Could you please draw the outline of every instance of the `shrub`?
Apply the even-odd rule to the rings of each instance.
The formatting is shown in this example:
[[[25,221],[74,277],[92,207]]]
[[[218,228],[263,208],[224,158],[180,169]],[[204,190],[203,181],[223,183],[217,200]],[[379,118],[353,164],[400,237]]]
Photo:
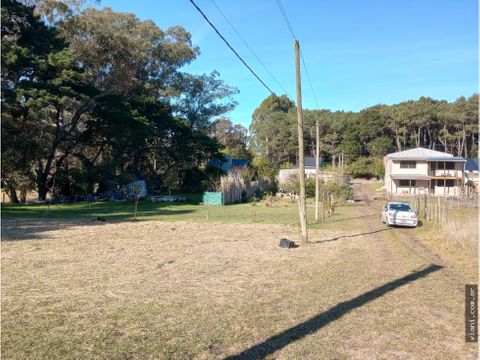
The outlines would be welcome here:
[[[326,187],[326,191],[334,196],[334,199],[339,202],[344,202],[353,198],[353,191],[351,187],[349,185],[333,183],[328,183]]]
[[[353,198],[353,193],[352,188],[348,185],[341,185],[334,182],[330,182],[326,183],[321,180],[319,188],[320,198],[323,199],[327,194],[331,194],[336,202],[345,202],[345,201]],[[283,185],[283,190],[290,192],[300,193],[300,188],[298,179],[296,175],[292,175],[287,183]],[[305,189],[306,195],[311,197],[315,196],[315,179],[311,178],[306,179]]]
[[[291,169],[295,168],[295,165],[289,162],[284,162],[286,163],[283,163],[279,165],[279,169]]]
[[[370,178],[375,177],[379,179],[383,177],[384,171],[383,160],[380,158],[364,157],[360,157],[355,161],[348,165],[347,172],[348,175],[353,178]]]
[[[264,179],[268,179],[269,180],[274,181],[276,176],[278,172],[277,168],[266,158],[264,157],[255,157],[252,162],[252,164],[258,176]]]

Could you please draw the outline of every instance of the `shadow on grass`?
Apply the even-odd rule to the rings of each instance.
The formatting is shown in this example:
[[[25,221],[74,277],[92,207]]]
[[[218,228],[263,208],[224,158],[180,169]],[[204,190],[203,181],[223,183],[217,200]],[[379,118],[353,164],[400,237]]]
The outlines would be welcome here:
[[[345,302],[340,303],[326,311],[306,321],[269,338],[263,342],[253,346],[236,355],[226,357],[226,359],[256,359],[263,358],[312,333],[317,331],[328,324],[340,318],[352,310],[380,297],[402,286],[426,276],[441,269],[442,266],[432,264],[423,270],[417,271],[403,277],[390,282]]]
[[[78,219],[84,217],[95,217],[99,216],[118,219],[132,219],[134,214],[134,202],[96,202],[90,204],[84,203],[62,204],[54,204],[49,208],[45,205],[2,205],[2,218],[20,218],[65,219]],[[142,201],[138,207],[138,216],[146,215],[151,216],[173,215],[190,213],[195,211],[196,203],[162,203]]]
[[[2,237],[2,241],[17,241],[36,240],[48,238],[48,232],[66,229],[70,227],[81,226],[99,226],[111,223],[118,223],[148,221],[149,219],[194,213],[197,210],[189,209],[175,209],[175,205],[167,209],[159,207],[147,210],[140,208],[137,214],[138,219],[134,219],[133,210],[128,207],[122,205],[122,208],[114,207],[93,208],[83,209],[58,209],[56,214],[54,210],[48,216],[44,210],[26,214],[24,210],[17,214],[6,216],[2,213],[2,224],[1,229]]]
[[[329,239],[314,241],[310,242],[313,244],[318,244],[327,242],[331,242],[339,240],[345,238],[351,238],[360,236],[364,235],[368,235],[377,233],[390,230],[390,228],[385,228],[381,229],[375,230],[374,231],[356,234],[350,235],[341,236]]]

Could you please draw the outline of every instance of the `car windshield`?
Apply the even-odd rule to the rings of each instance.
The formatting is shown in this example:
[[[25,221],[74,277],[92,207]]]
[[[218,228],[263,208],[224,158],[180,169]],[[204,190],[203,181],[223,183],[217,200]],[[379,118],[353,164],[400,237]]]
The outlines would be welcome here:
[[[404,211],[409,212],[413,211],[410,205],[408,204],[390,204],[389,207],[390,210],[397,211]]]

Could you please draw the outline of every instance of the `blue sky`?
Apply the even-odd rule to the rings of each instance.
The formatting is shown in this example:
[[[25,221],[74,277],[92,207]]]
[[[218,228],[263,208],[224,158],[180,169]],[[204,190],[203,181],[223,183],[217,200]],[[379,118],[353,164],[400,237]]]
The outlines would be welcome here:
[[[478,0],[281,0],[302,50],[320,108],[335,110],[356,111],[379,103],[390,104],[425,96],[452,101],[462,95],[469,96],[478,91]],[[182,70],[199,74],[218,70],[226,83],[239,89],[240,93],[235,98],[239,104],[236,109],[227,115],[233,122],[249,126],[253,111],[270,94],[246,69],[211,28],[188,0],[110,0],[101,2],[101,6],[107,6],[116,11],[135,13],[140,19],[151,19],[162,29],[179,24],[191,33],[194,44],[200,47],[201,55]],[[214,0],[223,12],[285,89],[291,98],[295,99],[294,46],[292,37],[274,0]],[[215,7],[212,0],[194,0],[198,5],[245,60],[278,95],[284,93],[239,38]],[[305,73],[302,67],[302,83],[303,105],[304,109],[315,109],[316,105]]]

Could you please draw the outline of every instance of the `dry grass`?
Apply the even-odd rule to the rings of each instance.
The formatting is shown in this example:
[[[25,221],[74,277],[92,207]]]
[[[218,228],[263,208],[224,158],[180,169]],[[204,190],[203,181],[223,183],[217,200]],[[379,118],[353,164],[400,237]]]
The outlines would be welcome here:
[[[476,282],[476,271],[478,267],[478,251],[479,229],[478,208],[464,208],[462,209],[452,209],[448,210],[447,220],[441,224],[437,224],[430,222],[425,222],[422,227],[416,228],[416,232],[425,244],[435,251],[441,253],[445,259],[454,263],[458,269],[466,275],[470,282]]]
[[[478,208],[470,208],[466,209],[453,209],[449,210],[447,221],[441,224],[440,233],[446,241],[454,241],[462,248],[468,251],[477,252],[479,223],[478,214]]]
[[[431,264],[425,256],[403,246],[401,241],[402,233],[382,227],[376,214],[369,208],[353,208],[350,217],[339,218],[324,228],[310,231],[312,245],[287,250],[277,247],[281,236],[298,241],[298,228],[286,225],[202,223],[198,222],[108,222],[103,224],[87,221],[3,220],[2,251],[2,356],[7,359],[71,359],[75,358],[118,359],[217,359],[249,350],[284,359],[312,359],[475,358],[475,345],[466,345],[463,340],[463,280],[442,269],[408,281],[404,277]]]

